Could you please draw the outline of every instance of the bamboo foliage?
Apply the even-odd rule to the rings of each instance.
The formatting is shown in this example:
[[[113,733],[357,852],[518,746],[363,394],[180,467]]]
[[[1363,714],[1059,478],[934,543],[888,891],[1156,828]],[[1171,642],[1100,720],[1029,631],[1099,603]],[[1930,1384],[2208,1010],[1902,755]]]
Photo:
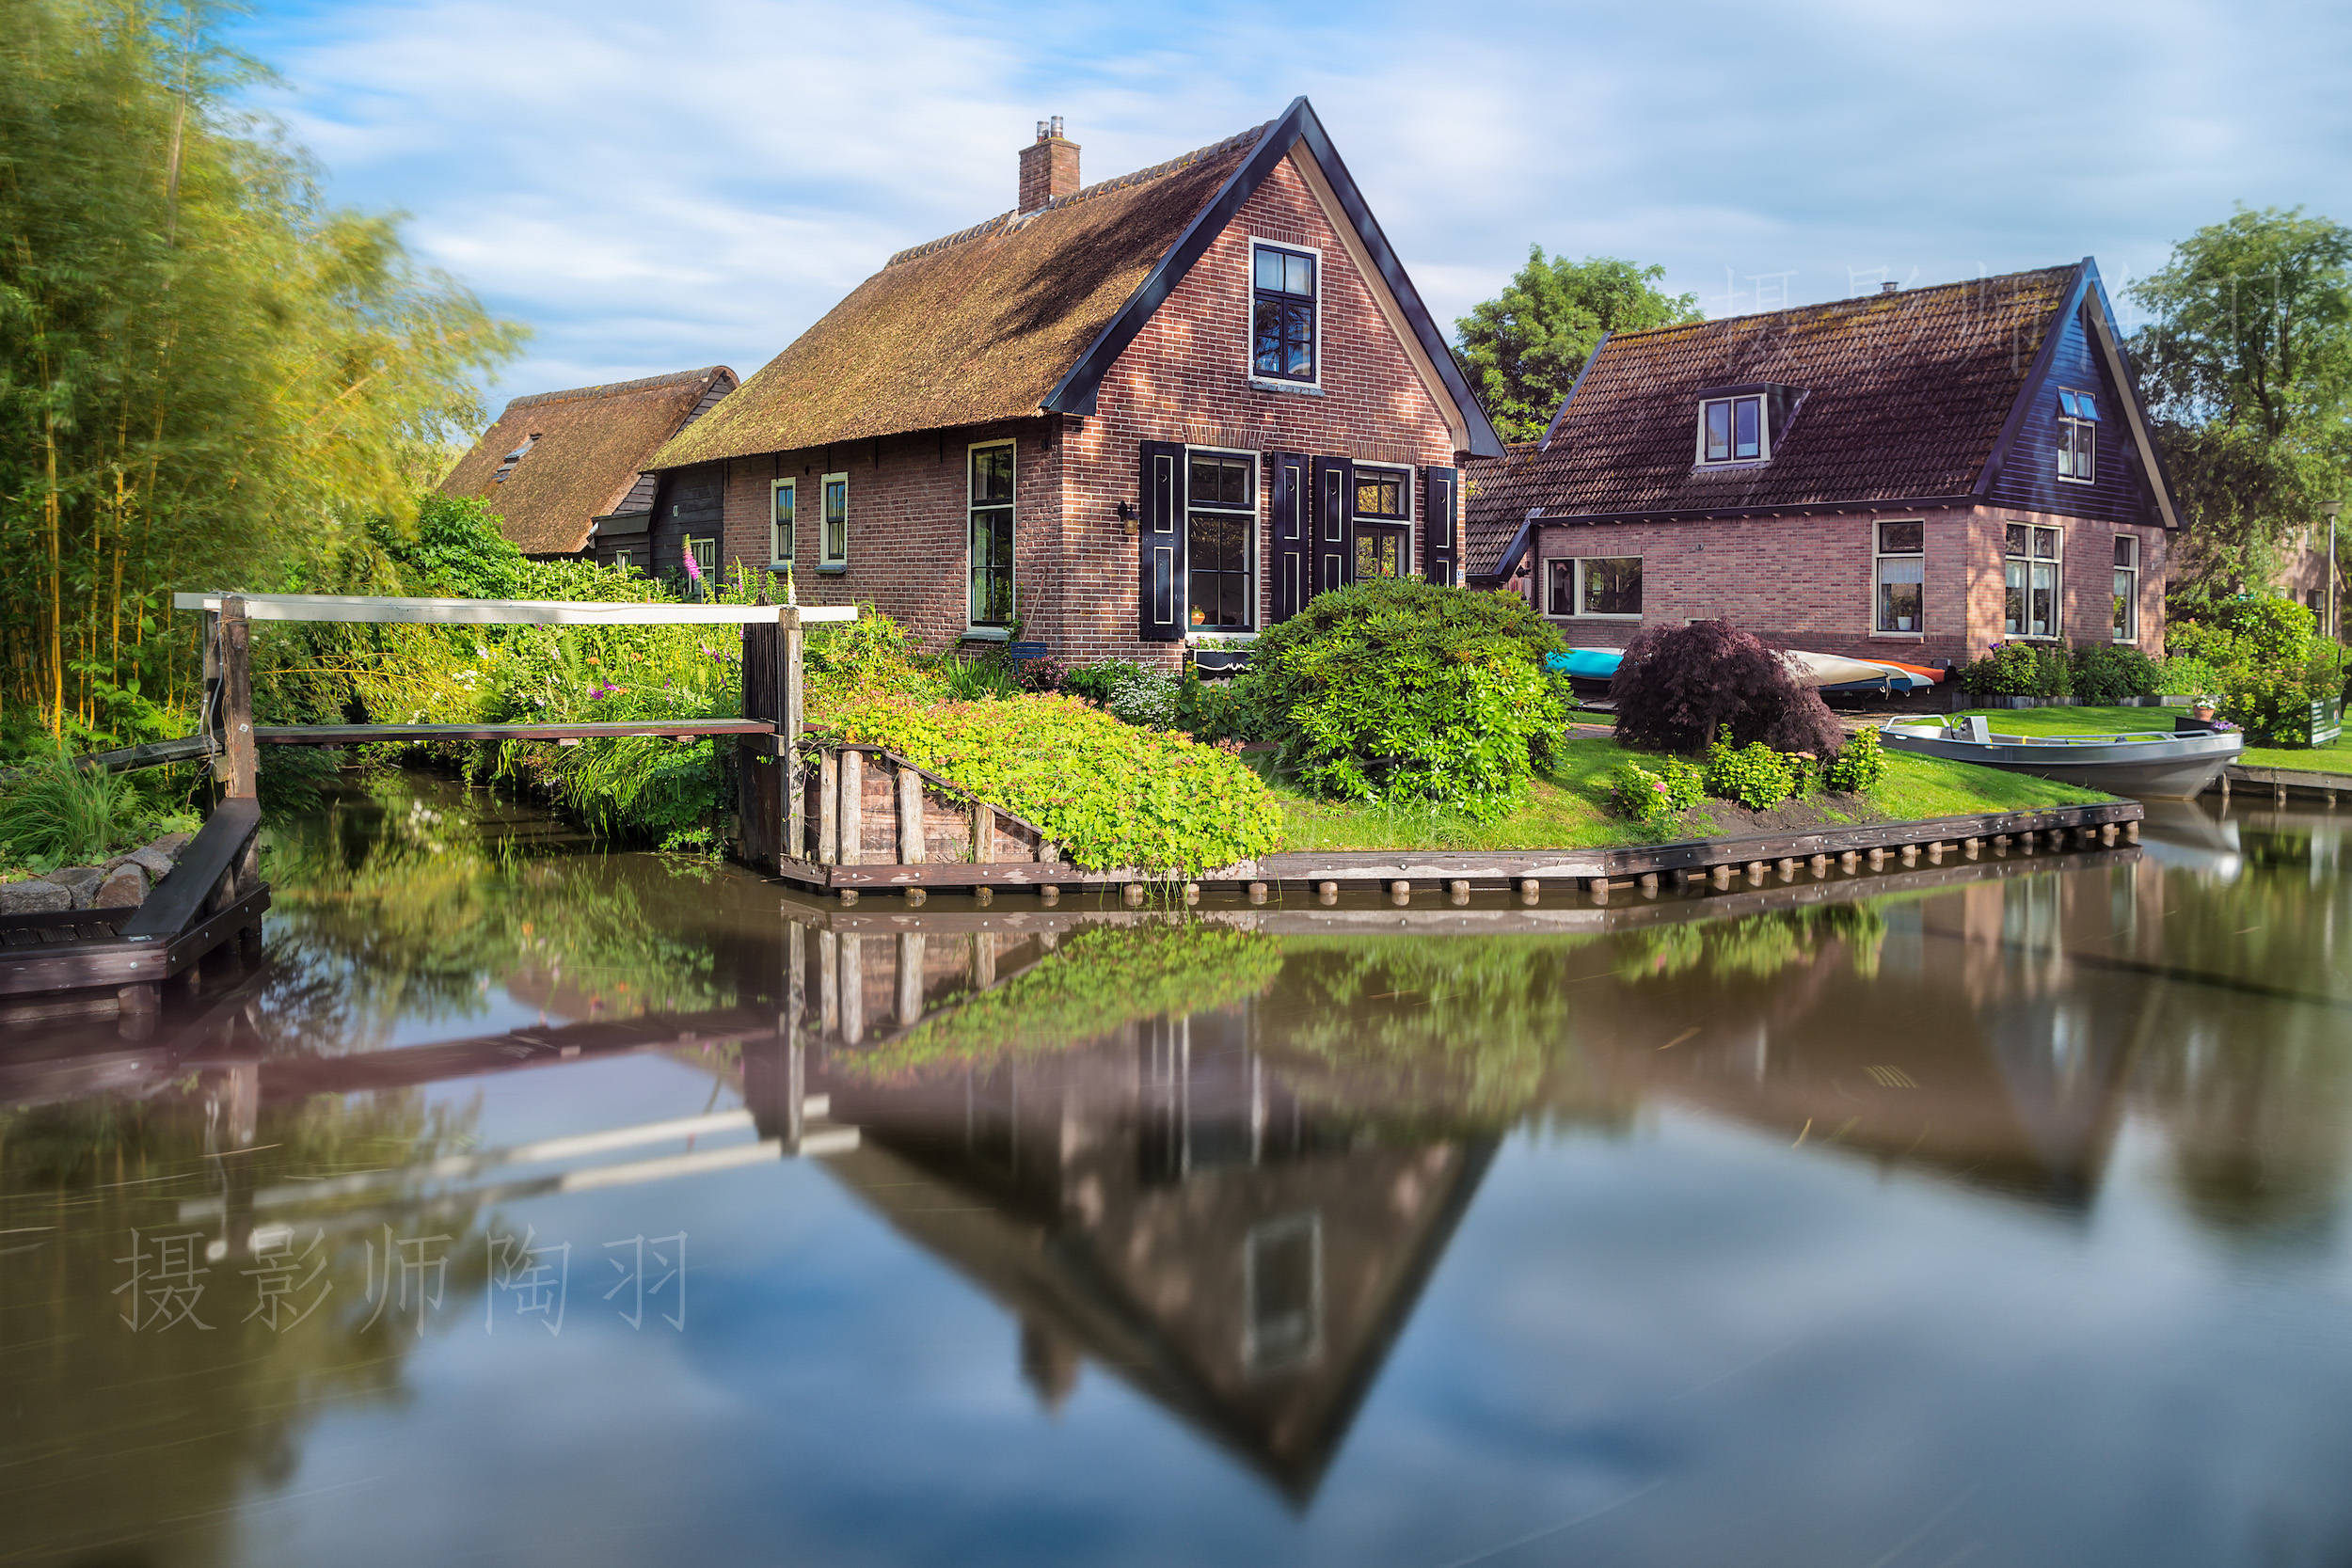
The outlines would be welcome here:
[[[305,156],[230,103],[261,69],[217,43],[211,7],[144,0],[0,0],[0,749],[36,730],[72,738],[126,737],[174,727],[196,669],[193,627],[168,620],[175,588],[304,586],[345,556],[366,519],[411,508],[421,466],[481,422],[475,378],[516,347],[520,330],[489,318],[467,289],[408,258],[393,219],[329,208]]]

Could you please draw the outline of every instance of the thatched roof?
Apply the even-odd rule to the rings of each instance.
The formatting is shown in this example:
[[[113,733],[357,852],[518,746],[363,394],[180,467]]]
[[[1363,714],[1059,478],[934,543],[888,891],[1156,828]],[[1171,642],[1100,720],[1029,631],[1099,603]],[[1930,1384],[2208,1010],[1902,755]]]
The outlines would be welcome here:
[[[621,509],[657,451],[702,409],[735,388],[735,373],[723,365],[683,372],[514,399],[440,485],[442,493],[482,499],[500,515],[503,534],[527,555],[570,555],[586,547],[595,519]],[[528,451],[500,478],[506,457],[528,443]]]

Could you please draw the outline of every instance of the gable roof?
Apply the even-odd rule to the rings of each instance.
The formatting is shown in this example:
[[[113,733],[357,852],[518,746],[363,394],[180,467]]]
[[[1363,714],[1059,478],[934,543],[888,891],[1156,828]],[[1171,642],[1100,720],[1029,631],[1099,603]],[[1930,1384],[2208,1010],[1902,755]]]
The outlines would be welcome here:
[[[1250,194],[1296,145],[1306,145],[1419,347],[1460,410],[1473,450],[1500,449],[1474,396],[1303,96],[1278,119],[1183,156],[899,252],[650,465],[660,468],[917,432],[1034,417],[1041,412],[1092,413],[1101,378]]]
[[[2098,292],[2089,262],[1605,338],[1538,447],[1479,470],[1467,521],[1470,573],[1490,579],[1507,569],[1525,542],[1528,518],[1598,521],[1751,514],[1877,504],[1963,503],[1981,496],[2046,364],[2055,328]],[[1702,469],[1694,464],[1696,405],[1702,392],[1733,387],[1775,388],[1786,401],[1767,463]],[[2126,395],[2126,416],[2144,437],[2144,412]]]
[[[515,398],[439,485],[443,494],[482,499],[501,516],[502,533],[527,555],[574,554],[587,546],[596,519],[622,509],[660,447],[736,385],[735,373],[725,366],[710,367],[625,382]],[[506,457],[529,441],[529,448],[501,481],[496,477]]]

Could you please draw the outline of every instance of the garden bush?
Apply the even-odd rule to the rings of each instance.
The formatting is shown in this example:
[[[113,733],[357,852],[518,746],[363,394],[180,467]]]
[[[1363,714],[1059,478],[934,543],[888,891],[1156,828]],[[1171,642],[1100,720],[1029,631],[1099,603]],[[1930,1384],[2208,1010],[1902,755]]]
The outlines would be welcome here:
[[[1565,651],[1556,631],[1517,596],[1446,586],[1410,578],[1372,580],[1317,595],[1302,611],[1258,637],[1238,696],[1253,705],[1283,745],[1282,765],[1308,788],[1343,800],[1438,803],[1489,821],[1521,801],[1536,763],[1551,755],[1572,705],[1565,678],[1547,670],[1546,656]]]
[[[1878,785],[1883,774],[1884,755],[1880,731],[1874,726],[1867,725],[1848,738],[1838,753],[1826,764],[1822,770],[1822,781],[1826,788],[1836,793],[1854,795],[1865,794]]]
[[[1801,759],[1788,756],[1760,740],[1735,747],[1727,725],[1715,744],[1708,749],[1704,767],[1704,784],[1708,795],[1737,803],[1752,811],[1767,810],[1788,799],[1797,789],[1796,770],[1803,766]]]
[[[2157,663],[2137,648],[2105,643],[2090,643],[2074,648],[2071,659],[2074,694],[2092,705],[2114,705],[2126,699],[2157,695],[2162,683]]]
[[[2169,696],[2217,695],[2224,683],[2220,668],[2199,656],[2166,657],[2157,666],[2157,694]]]
[[[119,774],[75,766],[66,751],[55,748],[29,764],[0,777],[0,874],[18,866],[40,874],[67,865],[94,863],[172,831],[193,832],[200,823],[184,797],[185,778],[174,779],[177,770]]]
[[[1242,743],[1264,739],[1267,729],[1254,703],[1237,679],[1203,681],[1188,670],[1177,694],[1176,726],[1203,743]]]
[[[1696,752],[1728,726],[1735,743],[1763,742],[1770,749],[1827,754],[1837,749],[1842,732],[1817,691],[1802,684],[1780,656],[1758,639],[1722,621],[1706,621],[1642,632],[1629,642],[1610,690],[1617,708],[1616,735],[1622,742],[1664,751]]]
[[[2063,649],[2025,642],[2005,642],[1993,645],[1985,656],[1963,667],[1957,675],[1963,689],[1977,696],[2060,697],[2074,694],[2074,667]]]
[[[810,712],[810,732],[840,740],[885,746],[977,796],[1035,823],[1079,866],[1091,869],[1135,868],[1172,874],[1195,873],[1264,854],[1279,847],[1281,811],[1266,785],[1233,755],[1184,737],[1132,726],[1067,695],[1030,695],[973,703],[940,703],[896,694],[850,693]]]
[[[1114,691],[1134,675],[1143,673],[1145,667],[1134,660],[1116,658],[1104,658],[1069,667],[1062,675],[1058,689],[1102,706],[1107,706]]]
[[[1619,764],[1611,776],[1611,801],[1618,815],[1647,827],[1661,827],[1678,816],[1668,784],[1656,772],[1635,761],[1629,760]]]

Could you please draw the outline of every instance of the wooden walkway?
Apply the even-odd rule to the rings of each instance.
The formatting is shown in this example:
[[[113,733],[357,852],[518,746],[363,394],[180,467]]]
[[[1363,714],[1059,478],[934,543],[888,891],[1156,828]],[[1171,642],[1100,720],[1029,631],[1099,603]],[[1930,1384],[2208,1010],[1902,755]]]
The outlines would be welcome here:
[[[2319,795],[2332,807],[2340,795],[2352,794],[2352,774],[2304,769],[2240,765],[2226,768],[2219,788],[2225,799],[2233,791],[2271,793],[2282,803],[2291,793]]]

